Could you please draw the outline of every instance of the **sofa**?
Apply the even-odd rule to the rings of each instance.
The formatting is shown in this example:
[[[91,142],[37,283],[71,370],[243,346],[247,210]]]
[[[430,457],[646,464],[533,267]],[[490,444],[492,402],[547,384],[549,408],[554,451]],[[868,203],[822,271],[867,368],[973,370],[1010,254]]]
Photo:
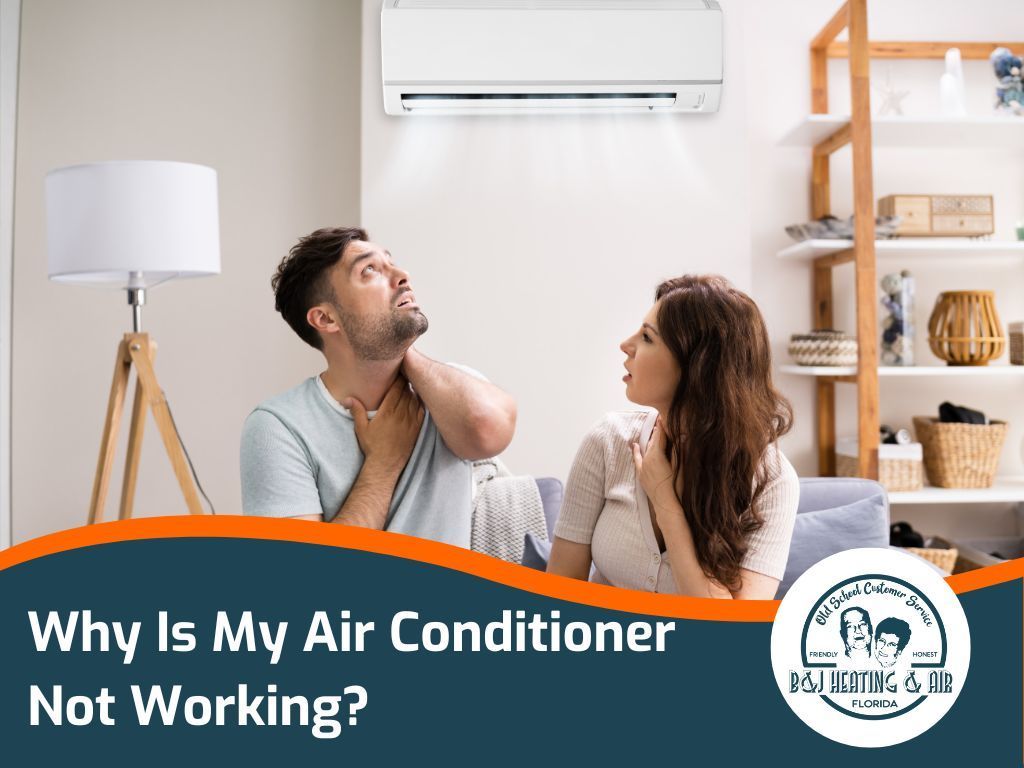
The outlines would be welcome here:
[[[856,548],[889,546],[889,504],[885,489],[875,481],[856,478],[801,478],[800,483],[800,499],[786,571],[776,593],[776,599],[781,599],[800,575],[811,566],[834,553]],[[563,484],[557,478],[538,478],[537,483],[545,514],[550,541],[563,497]],[[543,571],[550,551],[550,542],[539,541],[528,534],[522,564]]]

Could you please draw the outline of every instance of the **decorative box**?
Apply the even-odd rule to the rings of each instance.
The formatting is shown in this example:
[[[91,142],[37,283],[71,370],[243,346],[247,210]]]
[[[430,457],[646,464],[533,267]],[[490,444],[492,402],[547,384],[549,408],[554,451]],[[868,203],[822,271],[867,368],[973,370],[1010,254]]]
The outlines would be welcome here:
[[[878,200],[878,211],[880,216],[899,216],[901,220],[896,235],[903,236],[940,237],[984,236],[994,233],[994,212],[992,196],[906,195],[891,195]]]
[[[957,548],[959,556],[953,573],[961,573],[1002,563],[1008,560],[1024,557],[1024,538],[1017,536],[1000,536],[975,539],[958,540],[949,544]]]
[[[890,492],[920,490],[923,486],[923,449],[920,443],[901,444],[879,444],[879,482]],[[837,441],[836,450],[836,474],[841,477],[859,477],[858,455],[859,456],[858,442],[856,438],[842,438]]]
[[[1010,353],[1010,362],[1014,365],[1024,365],[1024,322],[1009,323]]]

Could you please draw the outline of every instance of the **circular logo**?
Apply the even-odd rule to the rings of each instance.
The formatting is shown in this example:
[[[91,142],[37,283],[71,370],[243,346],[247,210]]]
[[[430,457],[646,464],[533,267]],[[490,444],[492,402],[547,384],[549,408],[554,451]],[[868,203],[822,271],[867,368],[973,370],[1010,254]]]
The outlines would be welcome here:
[[[840,552],[812,566],[794,584],[782,600],[773,625],[771,651],[776,682],[789,706],[812,729],[832,740],[852,746],[881,747],[900,743],[918,736],[939,721],[952,706],[963,687],[969,667],[970,639],[968,624],[960,602],[944,579],[922,560],[897,550],[866,548]]]

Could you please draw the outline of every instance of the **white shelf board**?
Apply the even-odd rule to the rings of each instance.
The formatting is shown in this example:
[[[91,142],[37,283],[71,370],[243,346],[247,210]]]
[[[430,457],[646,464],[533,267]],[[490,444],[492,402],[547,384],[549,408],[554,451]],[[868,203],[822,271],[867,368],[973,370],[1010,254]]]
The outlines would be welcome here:
[[[875,117],[872,121],[872,144],[877,147],[932,148],[975,148],[1024,150],[1024,117],[1007,115],[991,115],[954,118],[936,116],[895,116]],[[781,138],[779,143],[784,146],[812,147],[830,136],[849,122],[849,116],[813,114],[808,116],[798,125]]]
[[[933,377],[950,377],[979,378],[996,377],[1007,378],[1018,377],[1024,379],[1024,367],[998,363],[985,366],[965,366],[923,365],[903,367],[891,366],[879,366],[878,373],[880,378]],[[853,366],[805,366],[789,364],[779,366],[780,373],[815,377],[822,376],[855,376],[858,370]]]
[[[918,504],[988,503],[1007,503],[1024,502],[1024,477],[997,477],[993,486],[985,489],[950,489],[927,486],[918,491],[890,492],[888,495],[891,505]]]
[[[997,377],[1015,377],[1024,378],[1024,366],[1011,365],[1003,363],[984,366],[966,366],[926,365],[902,367],[892,366],[879,366],[879,377],[953,377],[974,378]]]
[[[820,376],[852,376],[857,374],[857,368],[854,366],[809,366],[790,364],[779,366],[780,372],[786,374],[817,377]]]
[[[985,240],[966,238],[902,238],[875,241],[876,257],[965,259],[972,260],[997,258],[1001,260],[1024,260],[1024,241],[996,240]],[[782,259],[808,261],[852,248],[853,240],[812,239],[796,243],[779,252],[778,257]]]

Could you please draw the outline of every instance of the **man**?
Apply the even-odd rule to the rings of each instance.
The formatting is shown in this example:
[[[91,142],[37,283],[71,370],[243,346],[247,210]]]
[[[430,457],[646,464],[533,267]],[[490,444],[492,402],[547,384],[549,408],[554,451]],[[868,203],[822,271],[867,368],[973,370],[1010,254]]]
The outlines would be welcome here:
[[[281,263],[272,282],[278,310],[299,337],[325,355],[327,371],[258,406],[246,419],[241,442],[242,504],[246,514],[317,520],[396,531],[466,547],[470,545],[472,494],[471,461],[491,457],[503,451],[513,436],[517,410],[513,398],[478,375],[430,360],[412,345],[429,327],[404,270],[360,228],[321,229],[301,239]]]
[[[840,614],[840,633],[844,643],[846,662],[851,666],[863,668],[871,664],[872,658],[872,652],[871,648],[873,632],[870,616],[866,611],[857,607],[849,607]]]
[[[910,625],[904,620],[893,617],[887,617],[880,622],[875,631],[875,655],[877,660],[883,668],[890,668],[896,663],[900,655],[909,642],[911,635]]]

